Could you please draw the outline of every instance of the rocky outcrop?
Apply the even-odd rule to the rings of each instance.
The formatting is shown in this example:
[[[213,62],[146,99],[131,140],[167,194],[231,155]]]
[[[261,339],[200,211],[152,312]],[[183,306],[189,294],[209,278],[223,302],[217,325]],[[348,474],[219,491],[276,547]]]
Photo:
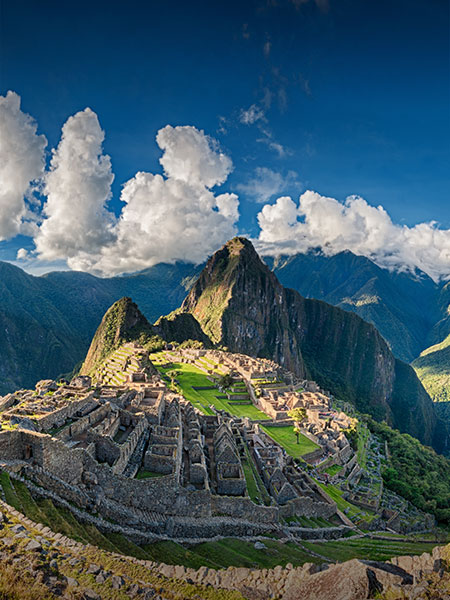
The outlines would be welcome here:
[[[389,600],[410,598],[425,599],[446,597],[438,594],[449,588],[450,582],[449,566],[450,546],[434,548],[431,554],[425,553],[420,556],[408,556],[396,557],[389,562],[381,562],[355,559],[342,563],[321,565],[310,563],[295,567],[289,564],[285,567],[277,566],[271,569],[252,569],[240,567],[232,567],[218,571],[204,567],[196,570],[180,566],[160,564],[159,571],[168,578],[176,578],[213,587],[239,591],[243,597],[253,600],[267,600],[278,598],[285,600],[361,600],[376,598]]]
[[[243,238],[234,238],[212,256],[183,303],[181,310],[193,314],[207,335],[215,342],[235,352],[270,358],[302,377],[310,377],[339,397],[352,402],[360,411],[370,413],[377,419],[385,419],[393,426],[416,437],[426,444],[440,448],[445,437],[444,427],[437,419],[430,400],[411,367],[395,359],[386,342],[374,327],[354,313],[350,313],[321,301],[303,298],[298,292],[283,287],[275,276],[261,260],[250,242]]]

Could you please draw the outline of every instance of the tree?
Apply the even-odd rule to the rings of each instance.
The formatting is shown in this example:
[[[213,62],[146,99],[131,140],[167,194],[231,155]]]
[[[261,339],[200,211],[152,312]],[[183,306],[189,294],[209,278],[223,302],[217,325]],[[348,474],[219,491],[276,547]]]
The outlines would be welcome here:
[[[220,387],[225,390],[226,389],[230,388],[233,384],[234,381],[232,376],[230,375],[232,374],[227,373],[220,377],[219,382],[218,381],[219,387]]]
[[[171,384],[172,390],[175,386],[175,381],[178,376],[181,375],[181,371],[173,369],[173,370],[168,371],[167,374],[170,378],[171,380]]]
[[[295,408],[288,411],[288,416],[294,420],[294,431],[297,440],[297,444],[299,444],[299,436],[301,432],[301,424],[305,419],[307,415],[306,409],[302,408]]]

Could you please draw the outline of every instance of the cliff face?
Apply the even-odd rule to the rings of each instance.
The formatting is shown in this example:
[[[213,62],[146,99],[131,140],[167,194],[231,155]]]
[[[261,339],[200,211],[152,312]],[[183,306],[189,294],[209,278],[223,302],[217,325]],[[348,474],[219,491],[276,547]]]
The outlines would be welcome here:
[[[427,445],[436,441],[438,424],[431,402],[411,367],[395,359],[387,344],[372,324],[367,323],[354,313],[350,313],[321,301],[303,298],[297,291],[283,288],[275,276],[260,259],[250,242],[242,238],[235,238],[212,256],[182,305],[181,311],[192,313],[212,340],[230,350],[261,357],[269,357],[301,376],[311,377],[340,397],[349,400],[360,410],[371,414],[378,419],[385,419],[395,427],[416,436]]]
[[[334,390],[335,394],[348,399],[362,412],[369,412],[378,417],[386,416],[390,412],[389,403],[395,377],[394,370],[395,360],[386,343],[374,326],[364,321],[354,313],[349,313],[321,301],[304,298],[293,290],[287,290],[287,308],[290,321],[297,333],[305,362],[311,377],[327,388]]]
[[[156,334],[154,329],[140,311],[135,303],[129,297],[124,297],[113,304],[105,314],[95,334],[84,362],[81,370],[81,374],[91,374],[96,368],[108,355],[125,342],[129,341],[138,340],[142,336],[148,337]]]
[[[250,242],[243,238],[234,238],[212,256],[184,301],[181,310],[193,314],[211,340],[215,343],[226,346],[230,351],[239,352],[261,357],[272,358],[280,364],[301,376],[305,375],[305,368],[295,332],[291,330],[288,314],[286,310],[286,292],[274,275],[260,259]]]

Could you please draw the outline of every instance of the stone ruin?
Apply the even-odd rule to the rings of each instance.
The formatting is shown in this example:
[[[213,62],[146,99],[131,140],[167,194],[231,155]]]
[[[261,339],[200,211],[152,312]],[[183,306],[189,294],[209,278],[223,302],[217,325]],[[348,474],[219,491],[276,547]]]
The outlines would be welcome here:
[[[349,520],[339,517],[336,505],[321,489],[300,463],[295,461],[254,422],[215,409],[212,415],[203,415],[181,396],[170,391],[148,361],[148,356],[138,347],[128,344],[123,352],[116,351],[94,378],[77,377],[69,384],[60,385],[50,381],[39,382],[35,390],[22,390],[0,399],[0,466],[24,481],[33,493],[49,497],[88,519],[92,513],[98,514],[105,529],[111,522],[125,524],[134,531],[137,542],[163,537],[198,539],[219,536],[279,535],[288,525],[287,519],[318,517],[333,520],[334,526],[311,530],[289,522],[290,535],[301,537],[340,537],[346,530]],[[280,392],[280,402],[302,403],[307,407],[308,419],[304,430],[338,461],[348,466],[355,457],[342,430],[347,423],[345,415],[332,410],[320,389],[298,392],[290,389]],[[283,373],[274,369],[274,363],[220,353],[221,364],[246,373],[250,377],[256,373],[270,383]],[[145,377],[114,378],[110,369],[116,361],[138,374],[143,367]],[[265,502],[253,503],[248,492],[249,477],[255,477]],[[198,360],[199,350],[186,350],[187,360]]]

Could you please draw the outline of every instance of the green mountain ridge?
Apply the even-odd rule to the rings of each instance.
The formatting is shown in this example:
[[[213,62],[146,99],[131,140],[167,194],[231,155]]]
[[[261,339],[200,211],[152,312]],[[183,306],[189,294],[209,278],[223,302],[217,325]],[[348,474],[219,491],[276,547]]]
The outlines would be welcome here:
[[[73,369],[85,356],[92,338],[106,310],[116,301],[125,296],[132,297],[150,323],[179,307],[202,267],[188,263],[160,264],[135,274],[103,279],[82,272],[53,272],[37,278],[8,263],[0,263],[0,326],[4,334],[0,339],[0,395],[21,387],[32,387],[38,379],[54,378]],[[334,256],[324,256],[316,252],[265,260],[285,287],[296,289],[304,297],[322,300],[356,314],[374,325],[388,343],[396,357],[409,362],[427,348],[441,342],[450,332],[448,308],[450,301],[450,284],[438,286],[423,274],[394,273],[379,267],[366,258],[347,251]],[[432,375],[433,384],[423,369],[417,371],[435,399],[445,398],[450,371],[440,353],[434,353],[426,358],[427,363],[439,358],[439,373]],[[423,361],[422,356],[418,361],[420,367]]]
[[[191,281],[198,269],[189,263],[160,264],[137,274],[104,279],[80,272],[54,272],[38,277],[32,276],[12,264],[0,261],[0,331],[4,332],[0,337],[0,394],[5,394],[19,388],[33,387],[36,381],[45,378],[56,378],[63,373],[71,372],[75,364],[83,360],[93,336],[108,308],[115,302],[125,296],[132,297],[139,305],[146,318],[152,322],[180,305]]]
[[[85,360],[81,369],[81,374],[89,375],[93,373],[98,366],[115,350],[124,343],[133,341],[144,338],[149,338],[155,334],[154,329],[140,311],[136,304],[128,297],[124,297],[112,305],[105,314],[99,326],[96,331]]]
[[[422,352],[420,355],[412,364],[425,388],[435,402],[450,402],[450,335],[448,335],[441,343],[431,346]]]

